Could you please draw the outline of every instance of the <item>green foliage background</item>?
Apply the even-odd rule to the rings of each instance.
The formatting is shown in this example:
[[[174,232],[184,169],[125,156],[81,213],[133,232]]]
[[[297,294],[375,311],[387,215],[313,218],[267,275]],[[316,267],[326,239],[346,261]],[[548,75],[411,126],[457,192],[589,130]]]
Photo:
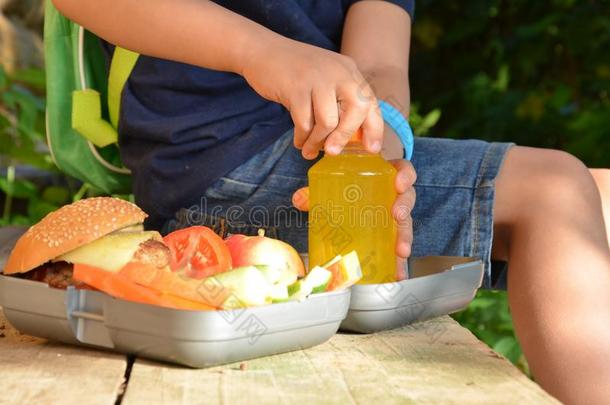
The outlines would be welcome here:
[[[442,116],[429,135],[459,138],[480,138],[497,141],[513,141],[523,145],[564,149],[576,155],[590,166],[610,166],[610,138],[607,134],[610,127],[610,1],[581,0],[509,1],[494,0],[456,1],[418,0],[414,27],[410,74],[413,101],[424,111],[440,108]]]
[[[477,138],[495,141],[512,141],[524,145],[563,149],[575,154],[590,166],[610,167],[610,137],[606,136],[610,123],[610,0],[557,0],[529,1],[473,0],[468,2],[453,0],[418,0],[412,38],[411,71],[412,106],[411,123],[418,135],[459,138]],[[72,180],[63,178],[54,168],[48,152],[44,146],[44,73],[34,69],[7,74],[0,67],[0,169],[4,169],[0,182],[1,225],[33,223],[58,206],[96,192]],[[468,309],[453,316],[483,340],[527,372],[527,366],[515,337],[505,292],[481,291]],[[40,184],[18,177],[15,166],[25,164],[53,173],[53,181]]]
[[[571,152],[591,167],[610,167],[610,24],[610,1],[580,0],[509,1],[493,0],[418,0],[413,33],[410,76],[413,102],[419,111],[441,111],[440,120],[427,132],[429,136],[460,138],[477,138],[495,141],[512,141],[522,145],[562,149]],[[505,292],[481,291],[468,309],[453,316],[480,338],[526,371],[527,366],[515,337]]]

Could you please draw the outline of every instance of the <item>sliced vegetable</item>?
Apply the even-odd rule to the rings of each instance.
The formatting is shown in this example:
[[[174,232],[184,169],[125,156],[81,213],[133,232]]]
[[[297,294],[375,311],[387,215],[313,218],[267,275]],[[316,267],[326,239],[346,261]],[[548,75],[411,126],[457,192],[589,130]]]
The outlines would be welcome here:
[[[321,267],[316,266],[309,272],[305,280],[312,285],[312,293],[325,292],[332,278],[332,273],[328,270]]]
[[[220,285],[214,286],[204,285],[203,280],[188,277],[182,273],[178,272],[173,272],[168,268],[158,268],[151,264],[132,262],[119,272],[137,284],[144,286],[164,294],[212,307],[219,308],[232,292]]]
[[[322,267],[316,266],[309,272],[305,278],[300,280],[288,287],[288,292],[291,299],[301,300],[313,293],[325,292],[332,278],[332,273],[328,270]]]
[[[117,298],[154,305],[162,305],[162,301],[159,293],[155,291],[135,283],[123,275],[110,272],[106,270],[83,264],[75,264],[73,271],[73,278]]]
[[[228,270],[232,267],[231,254],[229,249],[221,238],[209,228],[201,226],[194,226],[187,228],[175,231],[169,234],[163,238],[164,243],[171,249],[171,259],[170,266],[172,271],[176,272],[180,272],[189,277],[197,279],[202,279]]]
[[[149,240],[162,240],[161,235],[157,232],[153,231],[143,232],[131,232],[121,231],[109,234],[103,237],[71,251],[57,258],[57,261],[65,261],[71,263],[78,263],[101,268],[108,271],[117,272],[127,264],[132,258],[142,242]]]
[[[356,251],[352,251],[343,256],[337,256],[323,267],[329,270],[332,274],[332,279],[327,288],[327,291],[337,290],[347,288],[359,281],[362,277],[362,272],[359,260]]]
[[[305,283],[305,279],[301,279],[288,287],[289,300],[304,300],[307,296],[311,294],[313,288],[309,283]]]
[[[277,284],[270,287],[270,291],[269,295],[273,303],[287,301],[289,298],[288,290],[287,286],[281,284]]]
[[[161,297],[164,302],[168,303],[170,307],[179,309],[200,310],[216,310],[217,308],[202,303],[189,300],[170,294],[161,294]]]
[[[211,306],[177,297],[170,294],[163,294],[150,288],[140,285],[131,280],[124,274],[111,272],[91,266],[82,264],[74,264],[73,278],[110,295],[116,298],[142,303],[178,309],[201,310],[211,310],[216,309]]]
[[[215,276],[203,280],[203,288],[209,290],[214,290],[220,288],[229,290],[230,294],[221,306],[224,309],[230,309],[262,305],[271,303],[271,285],[263,274],[255,266],[246,266],[218,274]]]
[[[297,274],[284,268],[279,267],[271,265],[254,265],[266,278],[271,284],[279,284],[285,286],[293,284],[297,279]]]

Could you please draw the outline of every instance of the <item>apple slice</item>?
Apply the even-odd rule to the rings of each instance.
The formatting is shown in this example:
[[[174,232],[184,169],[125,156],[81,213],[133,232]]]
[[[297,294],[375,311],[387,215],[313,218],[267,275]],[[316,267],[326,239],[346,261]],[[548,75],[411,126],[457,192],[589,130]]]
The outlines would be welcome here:
[[[228,289],[231,293],[221,306],[224,309],[231,309],[263,305],[268,304],[272,302],[271,292],[271,285],[263,274],[255,266],[244,266],[224,272],[208,278],[204,279],[201,288],[211,291],[221,288]]]
[[[276,266],[270,265],[255,265],[256,268],[265,276],[269,283],[274,285],[278,284],[286,287],[296,282],[297,278],[297,273]]]

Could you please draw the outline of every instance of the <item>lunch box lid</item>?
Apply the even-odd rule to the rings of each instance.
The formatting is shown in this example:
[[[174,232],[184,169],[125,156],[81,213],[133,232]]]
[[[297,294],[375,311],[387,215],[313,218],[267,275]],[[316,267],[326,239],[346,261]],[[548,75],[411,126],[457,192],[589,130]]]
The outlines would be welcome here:
[[[467,306],[474,297],[482,282],[484,267],[480,260],[462,257],[430,256],[432,257],[412,258],[408,261],[408,279],[397,282],[380,284],[358,285],[353,286],[348,315],[341,325],[341,330],[366,333],[395,328],[434,317],[455,312]]]

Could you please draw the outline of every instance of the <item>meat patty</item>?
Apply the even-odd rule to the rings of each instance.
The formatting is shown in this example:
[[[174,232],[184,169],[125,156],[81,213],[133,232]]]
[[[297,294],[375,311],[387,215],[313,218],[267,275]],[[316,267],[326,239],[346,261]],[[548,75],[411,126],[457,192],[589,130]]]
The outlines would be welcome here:
[[[140,243],[138,250],[135,253],[131,261],[134,262],[138,262],[152,265],[158,268],[162,268],[169,265],[170,259],[170,250],[163,242],[152,239]]]
[[[23,278],[46,283],[53,288],[64,289],[71,285],[75,285],[73,278],[72,280],[73,268],[73,264],[61,261],[59,262],[52,262],[44,264],[30,271],[20,275]]]

